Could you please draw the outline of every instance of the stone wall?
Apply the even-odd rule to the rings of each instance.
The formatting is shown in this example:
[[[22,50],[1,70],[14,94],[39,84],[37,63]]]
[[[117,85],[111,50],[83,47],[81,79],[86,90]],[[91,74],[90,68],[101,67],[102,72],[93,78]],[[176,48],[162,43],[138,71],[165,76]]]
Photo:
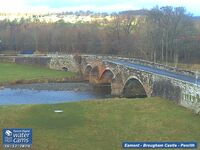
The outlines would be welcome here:
[[[181,89],[180,87],[173,84],[170,79],[165,79],[167,80],[154,81],[153,86],[153,91],[152,96],[157,96],[161,97],[174,101],[178,103],[180,103],[181,99]]]
[[[1,55],[0,58],[0,62],[10,63],[14,63],[15,61],[15,57],[13,56],[5,56]]]
[[[78,67],[76,63],[73,58],[73,55],[67,55],[61,56],[53,55],[41,56],[37,56],[33,55],[27,56],[17,55],[19,56],[0,56],[0,62],[15,63],[19,64],[36,65],[48,67],[48,68],[58,70],[63,70],[64,68],[68,70],[73,72],[77,72],[78,71]]]
[[[59,70],[63,70],[63,68],[67,68],[67,70],[75,72],[78,72],[79,71],[78,66],[73,57],[73,55],[66,55],[64,56],[57,56],[51,57],[51,59],[49,63],[49,68]]]
[[[19,64],[35,65],[46,66],[48,66],[49,63],[51,58],[50,57],[42,56],[31,56],[33,57],[27,56],[0,56],[0,62],[16,63]]]
[[[49,63],[51,58],[49,57],[15,57],[15,63],[20,64],[35,65],[44,66],[48,66]]]

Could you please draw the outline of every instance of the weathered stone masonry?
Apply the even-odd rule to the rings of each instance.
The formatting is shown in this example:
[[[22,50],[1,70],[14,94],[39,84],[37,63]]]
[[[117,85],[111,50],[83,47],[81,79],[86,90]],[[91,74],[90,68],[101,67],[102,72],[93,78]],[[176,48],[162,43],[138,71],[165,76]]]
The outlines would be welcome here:
[[[173,78],[144,71],[139,70],[122,65],[119,65],[111,62],[105,61],[108,60],[116,59],[116,57],[103,56],[93,56],[91,57],[85,56],[85,60],[87,65],[94,67],[98,66],[92,62],[94,62],[98,59],[99,60],[104,60],[103,63],[105,69],[109,70],[114,73],[113,78],[111,84],[111,90],[112,88],[111,94],[119,96],[123,95],[123,91],[126,84],[130,79],[134,79],[139,81],[142,85],[145,91],[147,96],[157,96],[165,98],[171,100],[175,101],[179,104],[183,106],[194,110],[198,113],[200,112],[200,87],[199,85],[180,80]],[[160,68],[165,69],[171,72],[171,68],[165,68],[165,67],[161,65],[157,67]],[[132,60],[125,58],[126,59],[120,58],[118,59],[121,59],[126,60],[131,62],[135,62],[134,59]],[[183,71],[179,71],[181,72],[176,72],[178,73],[188,75],[188,74],[188,72],[183,73]],[[189,76],[195,77],[192,73]],[[136,63],[139,63],[138,59]],[[140,63],[144,64],[144,61]],[[174,69],[173,72],[175,71]],[[100,82],[102,81],[97,81]]]

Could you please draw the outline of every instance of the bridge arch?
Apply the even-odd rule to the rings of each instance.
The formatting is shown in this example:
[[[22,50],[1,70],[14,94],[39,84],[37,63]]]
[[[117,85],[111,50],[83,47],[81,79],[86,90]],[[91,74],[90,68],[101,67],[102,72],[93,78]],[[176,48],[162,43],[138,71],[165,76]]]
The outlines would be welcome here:
[[[137,77],[133,76],[132,76],[128,78],[125,83],[123,89],[123,96],[127,98],[140,98],[147,97],[147,92],[146,92],[144,87],[142,83]]]
[[[100,77],[101,82],[104,83],[111,83],[114,78],[115,78],[115,74],[114,73],[111,69],[107,68],[103,71],[103,72]]]
[[[92,66],[89,64],[88,64],[85,69],[84,72],[84,78],[87,80],[89,80],[90,73],[92,69]]]
[[[98,78],[99,74],[99,70],[98,66],[96,66],[92,68],[90,73],[91,73],[92,76],[97,76]]]
[[[90,84],[91,83],[96,83],[99,78],[99,68],[100,67],[96,66],[95,67],[94,66],[90,72],[89,79]]]

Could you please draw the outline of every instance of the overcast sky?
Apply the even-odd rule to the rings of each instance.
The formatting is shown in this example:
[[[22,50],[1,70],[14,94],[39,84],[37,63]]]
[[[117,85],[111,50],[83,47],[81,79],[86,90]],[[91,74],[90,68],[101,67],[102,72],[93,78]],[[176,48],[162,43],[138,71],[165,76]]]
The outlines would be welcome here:
[[[200,0],[0,0],[0,12],[33,12],[37,11],[39,12],[60,11],[74,11],[85,10],[83,11],[89,10],[97,12],[112,12],[126,10],[136,10],[144,8],[149,9],[157,5],[160,6],[173,6],[175,7],[182,6],[186,8],[188,12],[192,13],[195,16],[200,16]]]

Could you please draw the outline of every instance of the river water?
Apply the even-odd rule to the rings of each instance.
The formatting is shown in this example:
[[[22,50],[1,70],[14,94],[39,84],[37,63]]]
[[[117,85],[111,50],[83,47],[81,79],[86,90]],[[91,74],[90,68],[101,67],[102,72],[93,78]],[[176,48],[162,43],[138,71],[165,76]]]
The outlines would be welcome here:
[[[87,83],[37,83],[35,84],[25,84],[10,86],[4,87],[0,87],[0,105],[7,105],[28,104],[47,104],[60,103],[72,101],[77,101],[88,100],[106,98],[111,96],[108,94],[104,94],[98,93],[94,91],[92,86]]]

